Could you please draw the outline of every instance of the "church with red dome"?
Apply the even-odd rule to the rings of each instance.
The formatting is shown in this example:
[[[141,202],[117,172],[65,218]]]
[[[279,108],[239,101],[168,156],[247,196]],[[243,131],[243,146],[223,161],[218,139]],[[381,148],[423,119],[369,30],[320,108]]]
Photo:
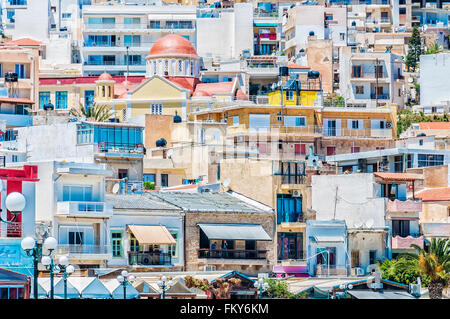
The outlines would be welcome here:
[[[248,100],[239,83],[237,78],[229,82],[201,83],[201,59],[198,55],[195,48],[190,41],[183,37],[175,34],[169,34],[156,41],[150,50],[146,58],[146,76],[140,83],[132,82],[126,80],[121,83],[115,83],[112,76],[105,72],[98,77],[96,93],[96,103],[110,105],[113,110],[122,114],[122,120],[144,114],[152,114],[171,115],[180,114],[183,120],[188,120],[189,106],[193,104],[199,105],[213,102],[218,99],[222,101]]]

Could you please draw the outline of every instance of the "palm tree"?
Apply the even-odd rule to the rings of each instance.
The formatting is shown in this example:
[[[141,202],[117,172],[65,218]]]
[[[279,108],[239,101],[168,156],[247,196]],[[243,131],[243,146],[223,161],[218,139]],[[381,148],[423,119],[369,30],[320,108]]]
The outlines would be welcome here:
[[[436,41],[431,45],[429,46],[425,52],[425,54],[436,54],[443,51],[442,47],[441,47],[437,41]]]
[[[406,259],[405,263],[400,263],[398,267],[414,269],[418,271],[423,276],[429,277],[430,281],[428,285],[429,295],[431,299],[441,299],[443,289],[448,285],[450,277],[450,239],[438,238],[433,238],[427,251],[412,243],[411,247],[417,250],[419,254],[406,254],[402,255]]]
[[[99,105],[95,103],[94,102],[91,106],[86,108],[81,105],[80,106],[80,110],[77,110],[73,108],[69,111],[72,116],[79,117],[84,117],[88,120],[98,122],[102,122],[106,121],[114,115],[114,112],[110,110],[108,105]]]

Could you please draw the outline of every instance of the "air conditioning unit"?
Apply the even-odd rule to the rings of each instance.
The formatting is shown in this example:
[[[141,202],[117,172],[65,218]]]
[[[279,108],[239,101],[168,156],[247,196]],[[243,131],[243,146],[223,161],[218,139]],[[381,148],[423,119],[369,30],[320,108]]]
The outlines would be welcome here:
[[[292,197],[301,197],[301,192],[297,190],[293,190],[292,193]]]
[[[363,276],[364,274],[364,270],[360,267],[356,267],[352,269],[355,276]]]
[[[386,124],[386,128],[392,128],[393,126],[392,122],[387,122]]]
[[[208,265],[204,266],[204,271],[216,271],[216,266],[214,265]]]

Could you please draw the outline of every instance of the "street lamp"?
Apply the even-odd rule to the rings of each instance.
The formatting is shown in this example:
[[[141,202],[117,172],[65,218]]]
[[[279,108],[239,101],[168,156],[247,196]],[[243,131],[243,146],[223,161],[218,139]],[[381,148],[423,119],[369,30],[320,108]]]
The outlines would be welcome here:
[[[8,211],[9,210],[13,215],[13,219],[9,221],[5,220],[0,216],[0,221],[8,224],[16,221],[18,214],[22,212],[25,207],[26,203],[25,197],[21,193],[15,192],[11,192],[6,198],[5,204]],[[0,184],[0,192],[2,191],[3,185],[1,181]],[[0,209],[1,213],[2,209]]]
[[[121,273],[121,275],[117,276],[117,280],[123,285],[124,297],[125,300],[126,298],[126,284],[129,283],[134,282],[135,280],[135,276],[131,275],[125,270],[124,269]]]
[[[262,299],[262,294],[269,288],[269,284],[263,280],[265,279],[261,277],[254,283],[254,287],[258,289],[259,289],[259,299]]]
[[[158,281],[158,285],[162,290],[162,299],[165,299],[165,293],[166,289],[171,287],[174,283],[171,279],[166,285],[167,278],[166,276],[162,276],[160,281]]]
[[[38,300],[38,265],[40,258],[42,264],[46,266],[51,265],[51,273],[50,271],[51,279],[51,297],[53,300],[53,261],[51,257],[52,252],[56,249],[57,243],[56,239],[52,237],[46,238],[43,244],[37,241],[32,237],[26,237],[22,240],[21,245],[22,249],[26,252],[28,256],[33,257],[34,269],[34,298]]]
[[[342,296],[346,296],[347,295],[347,291],[349,288],[349,290],[353,289],[353,285],[351,284],[340,284],[339,288],[342,290],[344,290],[344,295]]]
[[[69,260],[67,256],[61,256],[59,259],[59,268],[63,271],[64,289],[64,299],[67,299],[67,277],[75,271],[74,266],[69,264]]]

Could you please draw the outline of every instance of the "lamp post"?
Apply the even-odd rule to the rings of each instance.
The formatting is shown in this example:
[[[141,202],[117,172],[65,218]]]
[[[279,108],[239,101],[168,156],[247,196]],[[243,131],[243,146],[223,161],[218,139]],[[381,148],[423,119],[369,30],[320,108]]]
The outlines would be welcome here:
[[[160,282],[159,280],[158,285],[162,290],[162,299],[165,299],[165,293],[166,289],[173,285],[173,281],[171,279],[166,285],[167,278],[166,276],[162,276]]]
[[[265,279],[261,277],[254,283],[254,287],[258,289],[259,291],[259,299],[262,299],[262,294],[269,288],[269,284],[263,280]]]
[[[50,299],[54,299],[54,274],[59,272],[60,271],[59,267],[55,267],[54,261],[52,257],[52,252],[56,249],[57,245],[57,241],[56,239],[52,237],[48,237],[44,242],[43,246],[42,247],[42,253],[43,255],[41,259],[41,263],[50,271]]]
[[[121,273],[121,275],[117,276],[117,280],[123,285],[124,297],[125,300],[126,298],[126,284],[129,283],[134,282],[135,278],[133,275],[129,275],[129,273],[125,270],[124,269]]]
[[[64,289],[64,299],[67,299],[67,280],[68,276],[74,272],[74,266],[69,264],[69,260],[68,260],[67,256],[61,256],[59,259],[59,268],[62,269],[63,273]]]
[[[348,295],[347,294],[347,290],[350,289],[350,290],[353,289],[353,285],[351,284],[342,284],[338,287],[342,290],[344,290],[344,296]]]
[[[0,222],[2,222],[8,224],[15,222],[19,213],[21,213],[25,207],[26,203],[25,197],[21,193],[15,192],[11,192],[6,198],[5,204],[8,211],[9,210],[13,215],[13,216],[12,220],[8,221],[9,220],[5,220],[0,216]],[[0,193],[3,189],[3,184],[0,180]],[[0,213],[2,211],[1,207],[0,209]]]
[[[37,241],[32,237],[27,237],[22,240],[21,245],[22,249],[26,252],[28,256],[33,257],[34,269],[34,298],[38,300],[38,265],[40,258],[43,265],[47,265],[51,264],[52,260],[50,257],[52,251],[56,249],[57,243],[56,239],[52,237],[48,237],[43,244]],[[53,292],[53,281],[51,276],[52,290]]]

